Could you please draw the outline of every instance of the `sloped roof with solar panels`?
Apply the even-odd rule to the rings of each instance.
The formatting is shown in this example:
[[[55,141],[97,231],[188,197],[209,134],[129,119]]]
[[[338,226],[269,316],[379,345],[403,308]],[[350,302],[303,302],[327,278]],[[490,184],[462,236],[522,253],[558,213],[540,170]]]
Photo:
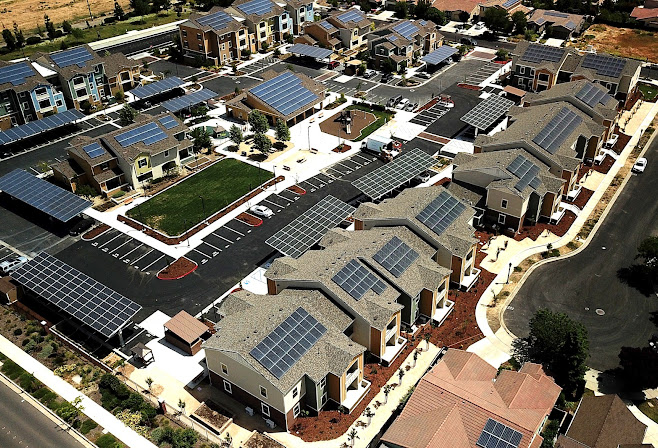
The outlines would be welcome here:
[[[249,17],[251,21],[255,22],[275,16],[280,15],[285,12],[284,8],[270,0],[238,0],[231,4],[231,7],[246,17]]]
[[[220,34],[232,31],[237,31],[242,28],[246,28],[246,26],[227,13],[223,7],[214,7],[206,13],[194,13],[180,26],[187,26],[199,29],[205,31],[213,31]]]
[[[37,72],[29,62],[23,61],[15,63],[0,61],[0,92],[7,90],[12,90],[16,92],[28,90],[40,85],[49,85],[45,78]]]
[[[567,13],[549,10],[539,9],[535,9],[528,18],[528,23],[533,23],[540,26],[547,22],[554,27],[562,27],[572,31],[580,29],[585,21],[585,17],[583,15]]]
[[[276,295],[265,296],[242,290],[231,294],[224,299],[219,310],[223,317],[216,326],[217,332],[203,344],[204,349],[220,351],[247,365],[261,375],[284,395],[305,376],[317,383],[329,373],[340,377],[349,367],[355,358],[365,352],[366,348],[351,340],[344,332],[352,323],[354,318],[348,315],[320,292],[308,290],[285,290]]]
[[[600,119],[614,120],[617,115],[618,100],[611,96],[606,88],[600,84],[591,82],[585,79],[557,84],[550,89],[541,92],[525,94],[524,105],[531,107],[538,104],[544,104],[559,101],[565,101],[574,105],[594,119],[602,120]]]
[[[289,119],[321,102],[324,98],[325,92],[325,86],[313,80],[303,73],[296,73],[288,70],[282,73],[277,73],[271,70],[262,74],[264,82],[249,89],[244,100],[249,107],[258,109]]]
[[[65,79],[69,79],[80,74],[86,74],[94,71],[96,66],[103,65],[103,60],[88,44],[83,45],[47,54],[37,53],[32,56],[31,59],[41,65],[57,72]]]
[[[477,241],[474,236],[474,229],[471,224],[475,209],[453,196],[445,187],[436,187],[410,188],[404,190],[396,197],[384,200],[378,204],[368,203],[361,204],[353,215],[354,219],[367,223],[365,228],[392,225],[405,226],[436,248],[443,247],[454,255],[462,257],[466,256]]]
[[[356,27],[361,28],[368,26],[372,23],[360,9],[354,7],[344,11],[340,11],[340,10],[332,12],[328,18],[328,21],[338,28],[346,28],[351,29]]]

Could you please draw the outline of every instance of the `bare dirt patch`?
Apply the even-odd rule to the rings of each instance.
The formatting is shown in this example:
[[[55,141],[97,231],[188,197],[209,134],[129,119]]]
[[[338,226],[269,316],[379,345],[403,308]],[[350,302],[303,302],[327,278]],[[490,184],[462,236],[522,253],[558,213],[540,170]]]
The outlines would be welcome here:
[[[592,45],[598,52],[606,52],[618,56],[627,57],[658,62],[658,46],[656,43],[657,37],[654,32],[648,31],[614,27],[607,25],[597,24],[592,26],[583,33],[583,37],[578,41],[577,46],[583,48],[588,45]]]
[[[231,418],[230,414],[225,410],[215,403],[211,401],[206,401],[193,413],[219,430],[222,430],[224,426],[228,423]]]

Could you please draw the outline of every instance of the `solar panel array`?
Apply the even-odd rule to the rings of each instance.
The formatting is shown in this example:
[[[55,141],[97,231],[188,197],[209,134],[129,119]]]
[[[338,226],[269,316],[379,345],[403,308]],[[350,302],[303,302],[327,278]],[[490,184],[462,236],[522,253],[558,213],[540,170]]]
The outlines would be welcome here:
[[[440,63],[444,61],[456,53],[457,53],[457,49],[448,45],[442,45],[435,50],[423,56],[421,60],[429,64],[435,65]]]
[[[52,130],[72,123],[76,120],[84,118],[84,114],[75,109],[65,111],[18,126],[16,126],[4,131],[0,131],[0,144],[8,144],[32,137],[40,133]]]
[[[514,103],[515,102],[497,95],[493,94],[478,104],[461,118],[462,121],[481,130],[486,130],[491,126],[502,116],[506,114]]]
[[[587,54],[584,59],[581,65],[583,68],[594,69],[598,75],[611,77],[615,78],[619,76],[624,68],[626,63],[625,59],[615,57],[607,55],[591,54]]]
[[[518,448],[522,438],[522,433],[511,428],[490,418],[489,418],[486,423],[484,428],[476,444],[478,446],[484,448]]]
[[[367,291],[371,290],[377,294],[381,294],[386,290],[387,286],[384,282],[367,269],[356,259],[352,259],[336,274],[332,278],[333,281],[352,297],[356,300],[361,300]]]
[[[591,83],[586,83],[581,89],[581,90],[576,93],[576,97],[588,105],[588,106],[593,107],[598,103],[605,105],[613,98],[607,94],[605,90]]]
[[[566,28],[570,30],[575,30],[576,26],[576,24],[572,21],[568,21],[565,25]]]
[[[140,310],[141,306],[83,273],[66,264],[58,259],[42,252],[35,258],[16,269],[12,274],[13,279],[42,298],[89,327],[109,339],[123,327]]]
[[[195,21],[202,25],[208,26],[215,30],[220,30],[227,26],[226,25],[234,20],[230,15],[222,11],[217,11],[217,12],[200,17]]]
[[[0,84],[10,83],[14,86],[25,84],[26,78],[36,75],[34,71],[26,62],[22,62],[3,67],[0,67]]]
[[[139,99],[144,99],[169,91],[182,85],[184,81],[177,77],[170,77],[152,83],[137,87],[130,92]]]
[[[537,63],[544,61],[557,62],[564,56],[565,49],[557,47],[553,47],[539,44],[530,44],[521,57],[522,60],[530,62]]]
[[[58,52],[50,55],[51,58],[61,69],[69,66],[76,65],[81,68],[86,66],[86,62],[91,60],[95,57],[84,46],[80,46],[72,49]]]
[[[551,11],[546,11],[545,10],[544,15],[549,16],[561,18],[568,18],[569,16],[568,14],[559,12]]]
[[[516,4],[517,3],[518,3],[522,0],[508,0],[504,2],[502,6],[504,8],[509,8]]]
[[[362,21],[364,17],[360,11],[353,9],[352,9],[347,12],[343,14],[337,16],[338,20],[344,23],[353,22],[357,22]]]
[[[205,88],[180,97],[168,100],[162,103],[162,106],[169,111],[175,113],[203,102],[215,97],[219,94],[209,89]]]
[[[321,59],[326,58],[333,54],[333,50],[327,49],[305,44],[295,44],[287,49],[286,51],[303,56],[314,57],[312,58]]]
[[[411,39],[419,30],[418,26],[412,22],[407,20],[399,24],[395,25],[392,29],[407,39]]]
[[[352,185],[361,191],[370,198],[376,199],[394,190],[423,172],[435,164],[437,162],[431,156],[418,148],[414,149],[397,157],[390,162],[363,176],[352,182]]]
[[[114,137],[117,142],[123,147],[127,147],[140,142],[148,146],[155,143],[163,140],[167,138],[167,134],[159,128],[157,124],[152,122],[137,127],[126,132],[119,134]]]
[[[391,240],[384,245],[373,257],[375,260],[397,278],[399,278],[419,256],[419,254],[396,236],[394,236]]]
[[[355,208],[332,196],[328,195],[267,240],[266,243],[283,254],[297,259],[307,250],[320,241],[328,230],[335,227],[352,214]]]
[[[520,180],[515,185],[515,189],[521,192],[529,185],[535,190],[539,187],[541,181],[537,176],[541,169],[521,154],[513,160],[507,168],[507,170]]]
[[[567,137],[581,124],[582,118],[572,111],[564,106],[539,133],[531,140],[548,152],[554,154]]]
[[[37,209],[62,222],[67,222],[92,205],[91,203],[72,193],[35,176],[21,169],[16,169],[0,178],[0,190],[9,195]]]
[[[285,72],[251,89],[250,92],[259,99],[270,106],[282,115],[286,116],[319,99],[317,95],[303,86],[300,78],[290,72]]]
[[[541,25],[546,22],[546,21],[547,20],[542,17],[538,18],[535,22],[537,25]]]
[[[390,35],[385,38],[391,42],[395,42],[397,40],[397,36],[390,34],[392,35]]]
[[[335,28],[333,25],[325,20],[326,21],[319,22],[320,26],[326,30],[330,30]]]
[[[466,206],[446,191],[443,191],[415,217],[439,236],[466,210]]]
[[[299,307],[256,346],[250,351],[250,355],[255,359],[274,376],[279,379],[325,334],[327,329],[303,308]]]
[[[168,115],[159,119],[160,124],[165,127],[165,129],[169,130],[174,128],[180,124],[174,117]]]
[[[273,10],[274,4],[269,0],[253,0],[236,6],[243,12],[248,15],[253,14],[260,15],[268,13]]]
[[[88,156],[92,159],[96,158],[106,153],[106,150],[97,142],[93,142],[93,143],[83,146],[83,149]]]

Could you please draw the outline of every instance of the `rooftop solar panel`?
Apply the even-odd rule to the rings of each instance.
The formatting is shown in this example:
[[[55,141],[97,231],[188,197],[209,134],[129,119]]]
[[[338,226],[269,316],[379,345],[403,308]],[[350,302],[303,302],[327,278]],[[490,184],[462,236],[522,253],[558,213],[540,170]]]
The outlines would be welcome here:
[[[35,176],[21,169],[16,169],[0,178],[0,190],[9,195],[33,207],[62,222],[67,222],[92,205],[91,203],[72,193]]]
[[[90,53],[86,47],[82,46],[71,49],[50,54],[51,59],[61,68],[70,67],[68,66],[76,65],[81,68],[86,66],[86,62],[92,60],[94,56]]]
[[[234,20],[230,15],[225,12],[221,11],[217,11],[217,12],[200,17],[195,20],[200,24],[211,27],[215,30],[220,30],[227,26],[226,25]]]
[[[546,22],[546,19],[542,18],[544,17],[540,17],[534,22],[538,25],[541,25]]]
[[[514,188],[521,192],[529,185],[535,190],[540,186],[541,182],[537,175],[540,171],[540,168],[523,156],[519,154],[506,169],[519,179]]]
[[[171,90],[175,88],[179,87],[185,83],[184,81],[177,77],[170,77],[152,83],[137,87],[131,91],[131,94],[140,99],[148,98]]]
[[[250,355],[279,380],[302,356],[304,356],[326,332],[326,328],[303,308],[299,307],[256,346],[250,351]]]
[[[522,433],[511,428],[490,418],[489,417],[476,443],[477,446],[484,448],[518,448],[522,439]]]
[[[499,118],[506,114],[514,103],[515,102],[494,94],[485,99],[464,115],[460,120],[481,130],[485,130],[497,122]]]
[[[333,25],[326,21],[323,21],[319,23],[321,27],[322,27],[326,30],[330,30],[336,27],[333,26]]]
[[[353,22],[358,22],[364,19],[363,15],[360,11],[353,9],[350,10],[342,14],[337,16],[338,20],[344,23]]]
[[[443,191],[415,217],[438,235],[442,235],[449,226],[466,210],[466,206],[446,191]]]
[[[522,0],[508,0],[504,2],[502,6],[504,7],[502,8],[509,8],[516,4],[517,3],[518,3]]]
[[[565,140],[582,122],[582,118],[572,111],[565,107],[563,107],[538,134],[534,137],[532,141],[551,154],[555,154],[557,150]]]
[[[395,25],[392,29],[401,35],[406,39],[411,39],[419,30],[418,26],[412,22],[407,20],[399,24]]]
[[[416,148],[399,156],[387,164],[382,166],[352,182],[352,185],[372,199],[377,199],[394,190],[423,172],[435,164],[436,160],[422,150]]]
[[[576,93],[576,97],[591,107],[595,107],[597,103],[604,105],[608,103],[612,98],[611,96],[606,93],[606,90],[591,83],[587,83]]]
[[[328,230],[337,226],[354,212],[355,208],[332,196],[328,195],[267,240],[267,244],[285,255],[297,258],[320,241]]]
[[[565,48],[554,47],[538,44],[530,44],[521,57],[522,60],[530,62],[537,63],[544,61],[557,62],[562,58],[565,52]]]
[[[323,59],[329,57],[333,54],[333,50],[318,47],[305,44],[295,44],[286,50],[287,52],[295,54],[302,56],[312,57],[318,59]]]
[[[251,89],[250,92],[259,99],[273,108],[281,114],[287,116],[314,102],[319,100],[319,97],[302,85],[301,79],[291,72],[285,72]]]
[[[394,236],[391,240],[384,245],[372,258],[376,261],[396,277],[399,278],[419,256],[419,254],[396,236]]]
[[[215,97],[219,95],[210,89],[204,88],[177,98],[171,99],[162,103],[162,106],[169,111],[175,113],[203,102]]]
[[[252,0],[237,6],[237,8],[247,15],[255,14],[256,15],[260,15],[268,13],[273,10],[274,4],[269,0]]]
[[[180,124],[174,117],[168,115],[159,119],[160,124],[165,127],[165,129],[169,130],[172,129]]]
[[[568,14],[554,11],[546,11],[545,10],[544,15],[549,16],[561,18],[568,18],[569,16]]]
[[[573,31],[576,28],[576,24],[572,21],[568,21],[564,26],[568,29]]]
[[[435,65],[441,63],[456,53],[457,53],[457,49],[448,45],[442,45],[435,50],[423,56],[421,60],[429,64]]]
[[[76,109],[71,109],[41,119],[29,122],[25,124],[13,127],[4,131],[0,131],[0,144],[10,144],[28,138],[33,137],[40,133],[52,130],[72,123],[80,119],[84,118],[84,114]]]
[[[615,57],[607,55],[597,54],[586,54],[581,65],[584,68],[594,69],[598,75],[616,78],[620,75],[624,68],[626,63],[625,59]]]
[[[331,279],[346,292],[357,301],[362,299],[369,289],[373,291],[377,294],[381,294],[386,290],[387,286],[384,282],[367,269],[356,259],[352,259],[335,275]]]
[[[96,158],[106,153],[105,149],[97,142],[95,142],[84,146],[83,145],[83,149],[88,156],[92,159]]]
[[[56,258],[42,252],[35,258],[16,269],[12,274],[13,279],[45,300],[54,305],[68,315],[109,339],[128,323],[142,307],[139,305]]]
[[[18,86],[24,84],[27,78],[35,75],[36,74],[32,67],[25,62],[18,63],[2,67],[0,67],[0,84],[10,83],[14,86]]]
[[[146,145],[150,145],[167,138],[167,134],[160,129],[156,124],[151,122],[135,128],[123,133],[119,134],[114,137],[117,142],[123,147],[127,147],[137,143],[142,143]]]
[[[387,40],[389,40],[391,42],[395,42],[397,40],[397,36],[393,35],[389,35],[388,37],[387,35]]]

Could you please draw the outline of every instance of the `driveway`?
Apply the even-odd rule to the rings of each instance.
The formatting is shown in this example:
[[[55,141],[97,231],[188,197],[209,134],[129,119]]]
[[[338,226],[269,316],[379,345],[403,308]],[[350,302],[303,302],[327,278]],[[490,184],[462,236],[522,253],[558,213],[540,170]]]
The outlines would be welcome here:
[[[647,236],[658,235],[658,203],[654,196],[658,188],[658,140],[655,140],[646,154],[650,164],[642,175],[633,175],[615,203],[611,211],[586,249],[572,257],[546,264],[533,272],[511,303],[512,308],[504,311],[504,320],[510,330],[517,336],[527,336],[529,320],[538,309],[544,308],[567,313],[570,317],[583,323],[589,331],[590,345],[590,367],[601,371],[616,368],[618,364],[618,355],[622,346],[639,347],[646,346],[651,335],[658,332],[658,300],[655,294],[645,295],[637,289],[617,279],[617,271],[635,264],[636,247]]]

